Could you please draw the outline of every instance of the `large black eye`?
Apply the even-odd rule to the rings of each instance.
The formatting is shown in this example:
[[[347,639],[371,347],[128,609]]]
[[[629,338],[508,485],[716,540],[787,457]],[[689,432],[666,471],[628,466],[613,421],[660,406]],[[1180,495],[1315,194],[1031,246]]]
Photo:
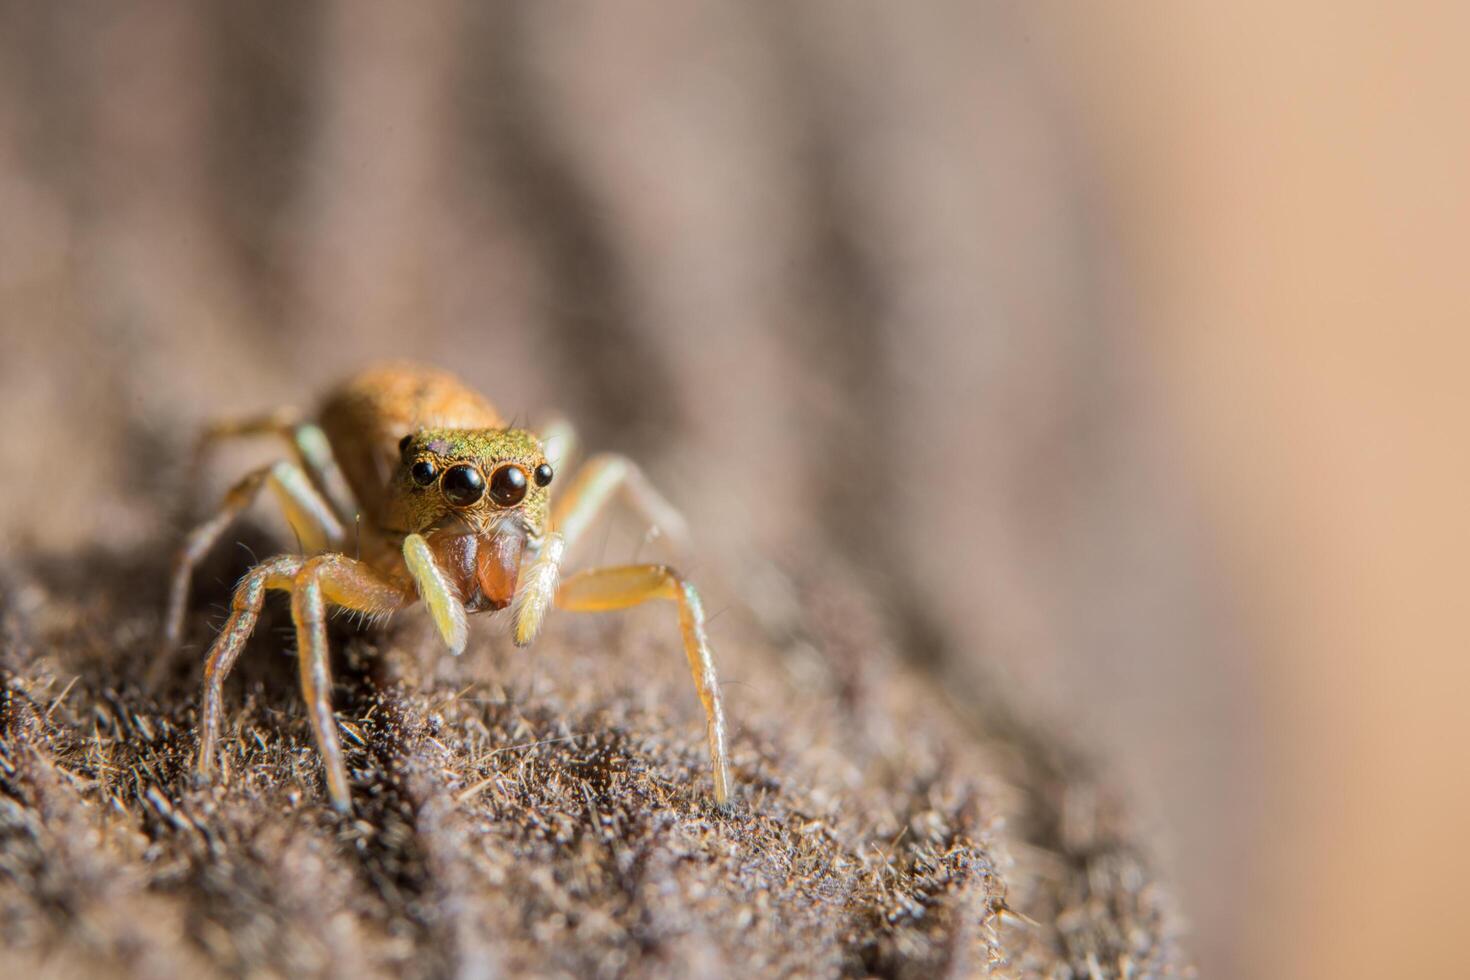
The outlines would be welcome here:
[[[545,487],[552,481],[554,473],[552,467],[546,463],[542,463],[534,471],[533,476],[535,483],[540,487]]]
[[[418,460],[410,467],[410,474],[415,483],[421,486],[427,486],[433,482],[437,475],[437,469],[434,463],[428,460]]]
[[[511,506],[520,502],[526,494],[528,481],[523,469],[513,465],[506,465],[492,473],[490,491],[492,500],[500,506]]]
[[[485,489],[485,481],[479,470],[470,465],[462,464],[451,467],[445,472],[441,484],[445,497],[455,506],[469,506],[480,499]]]

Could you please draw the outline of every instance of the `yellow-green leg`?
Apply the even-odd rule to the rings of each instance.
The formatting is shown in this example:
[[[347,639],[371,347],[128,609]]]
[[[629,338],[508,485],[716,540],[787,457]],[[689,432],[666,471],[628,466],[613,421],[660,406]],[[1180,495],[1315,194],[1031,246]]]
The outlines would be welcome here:
[[[706,633],[702,604],[695,588],[670,567],[655,564],[610,567],[583,571],[565,579],[556,592],[556,607],[573,611],[593,612],[623,609],[656,599],[672,600],[678,603],[681,632],[686,654],[697,692],[707,717],[707,733],[713,773],[715,802],[722,806],[728,803],[730,781],[723,708],[713,655]]]

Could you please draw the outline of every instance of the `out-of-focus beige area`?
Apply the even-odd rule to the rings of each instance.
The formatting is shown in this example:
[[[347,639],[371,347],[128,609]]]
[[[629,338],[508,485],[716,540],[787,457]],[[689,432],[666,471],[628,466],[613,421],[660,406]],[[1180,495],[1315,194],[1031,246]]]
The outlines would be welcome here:
[[[1470,281],[1470,76],[1461,41],[1470,34],[1470,10],[1460,4],[1293,3],[1232,5],[1150,4],[1119,10],[1050,4],[1044,14],[1047,48],[1104,186],[1110,243],[1121,282],[1114,314],[1128,320],[1169,409],[1174,458],[1203,491],[1252,642],[1239,652],[1252,672],[1261,726],[1260,794],[1239,817],[1256,823],[1250,860],[1216,877],[1245,908],[1236,938],[1242,968],[1257,976],[1453,976],[1464,970],[1457,927],[1465,921],[1466,827],[1470,825],[1470,664],[1465,655],[1465,549],[1469,543]]]
[[[595,445],[634,452],[689,512],[708,565],[749,605],[781,602],[759,570],[817,549],[881,584],[912,656],[944,670],[973,663],[1073,727],[1132,787],[1139,821],[1191,924],[1189,944],[1205,976],[1453,976],[1470,795],[1459,569],[1467,537],[1465,395],[1470,87],[1459,51],[1470,17],[1453,5],[1388,13],[1370,5],[650,4],[575,7],[454,2],[32,3],[0,3],[0,490],[0,540],[7,549],[170,548],[181,530],[155,501],[160,472],[183,475],[189,437],[207,417],[309,401],[323,385],[371,359],[407,355],[453,367],[522,418],[567,412]]]

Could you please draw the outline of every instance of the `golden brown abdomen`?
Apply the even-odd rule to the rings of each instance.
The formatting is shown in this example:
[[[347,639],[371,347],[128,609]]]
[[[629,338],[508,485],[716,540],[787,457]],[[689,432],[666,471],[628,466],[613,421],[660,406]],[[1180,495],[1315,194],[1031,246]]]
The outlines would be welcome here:
[[[388,480],[399,459],[398,444],[402,437],[426,427],[473,428],[500,428],[505,424],[492,404],[451,373],[413,363],[393,363],[369,368],[345,380],[326,396],[317,415],[344,474],[366,517],[378,524],[382,521]]]

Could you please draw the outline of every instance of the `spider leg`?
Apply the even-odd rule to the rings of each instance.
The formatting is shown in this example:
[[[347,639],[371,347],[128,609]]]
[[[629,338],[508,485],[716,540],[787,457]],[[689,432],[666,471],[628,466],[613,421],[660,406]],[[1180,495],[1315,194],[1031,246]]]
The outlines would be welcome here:
[[[280,437],[287,442],[297,462],[303,467],[317,491],[329,501],[335,514],[342,523],[350,523],[356,513],[354,498],[332,452],[330,444],[325,434],[317,425],[300,421],[298,413],[294,409],[283,408],[264,415],[215,422],[202,433],[196,447],[195,466],[199,466],[212,447],[227,440],[268,435]]]
[[[564,581],[556,593],[556,606],[573,611],[593,612],[623,609],[656,599],[668,599],[678,602],[681,633],[695,687],[707,717],[707,734],[712,765],[715,802],[722,806],[728,804],[730,780],[723,709],[712,651],[707,638],[702,604],[695,588],[670,567],[654,564],[598,568],[577,573]]]
[[[299,466],[286,460],[253,470],[230,488],[217,511],[191,531],[180,550],[173,570],[164,624],[161,663],[175,650],[181,638],[190,585],[194,569],[224,532],[254,501],[264,487],[269,486],[275,494],[290,525],[309,553],[340,545],[344,536],[343,528],[334,510]]]
[[[345,811],[351,806],[348,785],[330,702],[330,667],[326,627],[328,603],[378,617],[392,612],[412,601],[412,594],[378,574],[366,564],[336,553],[308,559],[286,555],[255,566],[238,585],[232,604],[232,614],[214,643],[206,662],[196,769],[202,776],[212,775],[220,729],[222,685],[258,620],[267,589],[291,591],[293,621],[296,627],[301,681],[313,734],[322,756],[329,795],[335,808]]]
[[[677,553],[687,555],[689,537],[687,524],[680,512],[661,495],[635,463],[621,455],[599,454],[590,458],[576,472],[569,487],[554,501],[550,526],[561,533],[569,550],[573,548],[614,496],[620,494],[627,504],[651,526],[668,539]]]
[[[299,570],[292,585],[291,610],[297,633],[300,679],[310,721],[323,763],[326,783],[333,807],[341,812],[350,812],[350,791],[330,698],[331,681],[327,632],[327,603],[374,616],[383,616],[402,607],[414,597],[360,561],[337,553],[310,558]]]
[[[215,640],[206,659],[199,728],[199,746],[196,771],[206,777],[212,773],[219,732],[223,683],[256,625],[267,589],[289,589],[296,575],[306,560],[295,556],[281,556],[256,565],[241,580],[234,591],[231,614]]]

